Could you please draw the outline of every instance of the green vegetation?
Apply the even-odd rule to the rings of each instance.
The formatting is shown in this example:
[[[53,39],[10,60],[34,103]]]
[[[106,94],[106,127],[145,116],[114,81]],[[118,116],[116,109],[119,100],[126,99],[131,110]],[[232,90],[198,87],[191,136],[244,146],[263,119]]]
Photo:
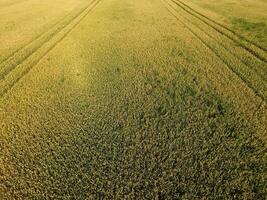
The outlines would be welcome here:
[[[195,8],[202,11],[202,12],[207,14],[213,18],[217,21],[226,25],[230,27],[234,30],[250,39],[252,41],[258,44],[266,49],[267,47],[266,25],[267,15],[266,17],[267,9],[267,2],[263,0],[248,0],[244,1],[236,0],[225,0],[221,1],[213,0],[191,0],[187,2]]]
[[[6,53],[0,64],[0,198],[7,199],[194,199],[265,199],[267,175],[266,120],[267,78],[266,51],[257,44],[245,39],[239,32],[215,20],[212,14],[203,13],[192,4],[196,1],[162,0],[111,0],[107,1],[83,0],[76,3],[72,1],[74,7],[62,18],[51,13],[50,18],[55,17],[57,22],[44,32],[36,26],[36,31],[42,33],[39,37],[32,32],[28,43],[10,46],[10,54]],[[19,9],[20,1],[11,0],[17,2],[5,9]],[[0,1],[0,9],[4,9],[4,2],[8,0]],[[60,5],[61,0],[53,0]],[[6,33],[1,30],[0,37]],[[0,51],[5,52],[4,48],[0,47]],[[35,1],[29,0],[29,5]]]
[[[265,22],[252,22],[245,20],[247,19],[239,18],[234,18],[233,21],[234,27],[239,29],[244,32],[248,32],[246,33],[254,36],[256,40],[258,40],[260,44],[267,44],[267,36],[266,38],[267,32],[267,27]]]

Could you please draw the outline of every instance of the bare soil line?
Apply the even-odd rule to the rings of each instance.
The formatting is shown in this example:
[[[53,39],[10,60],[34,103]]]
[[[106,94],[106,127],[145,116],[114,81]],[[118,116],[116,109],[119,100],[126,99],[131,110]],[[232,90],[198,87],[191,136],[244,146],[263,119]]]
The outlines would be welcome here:
[[[173,4],[174,3],[190,14],[194,16],[208,25],[218,32],[232,40],[238,44],[243,48],[253,55],[256,58],[262,61],[263,62],[267,63],[266,54],[266,49],[263,48],[251,41],[250,41],[227,27],[219,23],[197,11],[182,2],[178,0],[172,0]]]
[[[0,97],[2,97],[12,89],[14,85],[30,71],[35,65],[39,63],[41,59],[45,57],[50,51],[66,37],[91,11],[99,4],[101,0],[95,0],[81,13],[79,15],[63,28],[51,37],[39,47],[36,51],[32,52],[29,56],[20,63],[9,73],[6,76],[3,80],[0,80]]]
[[[4,78],[9,73],[18,65],[20,64],[29,57],[44,44],[48,41],[63,29],[67,26],[74,20],[82,14],[89,6],[93,4],[94,0],[87,5],[81,8],[78,8],[78,11],[76,10],[68,14],[58,22],[51,27],[51,29],[45,31],[45,32],[38,36],[32,41],[20,49],[16,51],[16,52],[6,59],[0,64],[0,80]]]
[[[168,11],[182,24],[197,38],[202,42],[204,46],[211,50],[212,53],[224,63],[226,67],[234,73],[239,79],[243,81],[248,88],[252,90],[254,94],[264,102],[266,103],[265,97],[260,93],[258,91],[253,85],[249,82],[237,71],[227,62],[225,60],[220,54],[216,51],[204,40],[189,26],[175,14],[173,12],[176,12],[175,8],[171,5],[165,0],[163,1],[165,2],[164,4]],[[169,7],[170,7],[174,10],[172,11],[171,11]],[[168,8],[166,5],[166,4],[169,6]]]

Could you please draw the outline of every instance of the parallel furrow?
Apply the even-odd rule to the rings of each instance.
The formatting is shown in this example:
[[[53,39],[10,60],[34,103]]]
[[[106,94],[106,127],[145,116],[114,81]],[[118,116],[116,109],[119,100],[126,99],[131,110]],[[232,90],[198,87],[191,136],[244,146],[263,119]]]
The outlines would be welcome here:
[[[0,64],[0,70],[2,65],[3,66],[5,63],[9,62],[15,58],[16,58],[16,55],[20,54],[23,52],[25,52],[25,49],[29,47],[30,48],[29,46],[33,44],[39,40],[40,38],[45,36],[45,35],[50,33],[51,34],[50,32],[57,27],[58,27],[65,21],[70,17],[71,19],[72,14],[77,12],[77,9],[79,14],[81,10],[81,8],[80,8],[72,10],[72,11],[61,18],[56,22],[50,25],[50,27],[34,37],[27,43],[23,45],[17,49],[13,52],[11,53],[6,57],[1,59]],[[86,8],[86,7],[87,6],[83,7]]]
[[[52,38],[63,29],[67,26],[84,12],[94,1],[93,1],[88,5],[79,9],[77,13],[75,11],[74,15],[69,14],[71,15],[69,17],[64,19],[61,21],[55,26],[43,35],[38,38],[31,43],[30,45],[26,46],[17,52],[9,58],[4,62],[0,64],[0,80],[4,79],[14,68],[23,62],[29,57],[36,51],[40,48],[48,41]]]
[[[170,8],[166,7],[173,16],[182,24],[199,40],[219,59],[220,59],[228,69],[232,72],[241,80],[247,85],[247,87],[251,89],[257,97],[258,97],[262,100],[261,101],[267,102],[266,101],[264,94],[261,93],[263,92],[259,92],[257,88],[250,82],[237,70],[231,66],[230,62],[224,58],[224,54],[222,52],[218,52],[220,51],[214,49],[214,45],[209,44],[206,40],[201,37],[193,28],[186,23],[177,16],[177,12],[175,8],[175,7],[165,0],[163,1],[166,3]],[[171,7],[172,11],[170,10]],[[172,13],[175,12],[176,14]]]
[[[243,69],[242,68],[251,74],[254,74],[260,77],[260,79],[264,81],[266,86],[267,76],[267,66],[263,63],[256,60],[247,59],[249,58],[248,52],[238,46],[236,46],[236,43],[228,38],[222,37],[221,37],[220,33],[217,32],[209,26],[205,26],[207,25],[201,21],[179,7],[176,8],[182,10],[176,13],[184,19],[184,20],[194,25],[195,26],[208,36],[218,43],[221,47],[223,49],[233,56],[237,62],[234,63],[239,63],[241,64],[241,68],[239,69]]]
[[[18,64],[6,74],[2,80],[0,80],[0,95],[1,97],[5,94],[23,77],[44,57],[60,42],[84,19],[89,13],[92,10],[98,5],[101,0],[94,0],[81,12],[67,24],[51,36],[41,44],[39,48],[38,48],[24,59],[22,61],[20,60]]]
[[[204,35],[205,39],[201,39],[206,41],[212,50],[218,54],[218,55],[225,64],[245,82],[264,99],[266,100],[266,96],[267,86],[266,80],[267,70],[262,69],[258,69],[257,67],[249,65],[238,57],[236,54],[231,51],[227,45],[230,41],[226,41],[222,42],[220,38],[215,37],[215,33],[208,33],[208,27],[205,27],[205,24],[200,24],[196,23],[193,19],[190,19],[190,15],[188,18],[186,11],[184,14],[187,16],[184,16],[182,11],[180,12],[173,7],[174,10],[176,10],[178,15],[184,19],[181,21],[187,22],[193,26],[190,27],[196,27],[199,32],[197,35],[199,36]],[[208,40],[212,42],[208,43]],[[264,66],[263,64],[260,66]]]
[[[172,0],[173,4],[174,3],[190,14],[194,16],[221,34],[237,43],[238,44],[243,48],[250,53],[256,58],[262,61],[263,62],[267,63],[266,52],[267,51],[263,48],[258,46],[246,39],[242,36],[239,35],[235,32],[225,26],[220,24],[212,19],[211,19],[197,11],[185,4],[179,0]]]
[[[183,2],[179,0],[176,0],[185,6],[186,7],[193,11],[199,15],[214,23],[230,32],[236,36],[240,38],[240,39],[252,44],[258,48],[266,52],[267,52],[267,49],[259,45],[255,42],[250,40],[239,34],[233,30],[226,26],[220,23],[219,23],[212,19],[197,11]]]

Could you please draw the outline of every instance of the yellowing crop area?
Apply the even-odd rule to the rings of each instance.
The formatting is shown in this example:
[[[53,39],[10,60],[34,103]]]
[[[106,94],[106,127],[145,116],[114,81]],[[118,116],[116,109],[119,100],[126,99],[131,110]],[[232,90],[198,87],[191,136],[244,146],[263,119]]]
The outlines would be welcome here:
[[[267,59],[265,27],[267,16],[260,11],[267,11],[266,2],[259,0],[248,0],[243,4],[241,0],[206,1],[188,0],[50,0],[45,1],[33,0],[0,0],[0,186],[0,199],[185,199],[266,199],[267,167],[266,152],[267,107]],[[243,5],[249,5],[246,13]]]

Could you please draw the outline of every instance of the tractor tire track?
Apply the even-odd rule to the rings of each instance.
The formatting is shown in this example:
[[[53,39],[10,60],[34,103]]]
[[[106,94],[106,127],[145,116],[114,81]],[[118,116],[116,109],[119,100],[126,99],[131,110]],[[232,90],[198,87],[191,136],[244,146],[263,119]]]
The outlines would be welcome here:
[[[240,37],[235,34],[227,29],[223,27],[213,20],[198,12],[191,8],[190,7],[190,11],[188,7],[183,6],[179,0],[172,0],[173,4],[174,3],[193,16],[197,18],[202,21],[209,26],[226,37],[232,40],[238,44],[247,51],[251,54],[256,58],[260,60],[265,63],[267,63],[266,54],[266,50],[263,49],[258,47],[250,42],[247,41],[243,39],[243,42]],[[220,30],[216,25],[232,33],[232,35],[236,36],[237,38],[234,37],[224,31]],[[254,46],[254,49],[250,47],[248,46]],[[215,25],[210,23],[215,23]],[[206,20],[202,19],[205,18]],[[208,20],[209,22],[205,21]],[[247,44],[244,43],[246,42]],[[256,49],[257,47],[257,51]]]
[[[252,72],[256,72],[259,77],[263,80],[266,81],[267,75],[267,71],[265,70],[263,71],[256,68],[251,63],[249,64],[244,61],[240,55],[236,54],[236,52],[235,51],[231,51],[224,43],[220,41],[215,37],[200,26],[190,21],[191,24],[193,24],[204,33],[211,38],[217,42],[221,47],[235,58],[238,62],[242,63],[242,65],[246,66],[247,69]],[[263,67],[266,65],[260,65]]]
[[[11,53],[0,61],[0,66],[2,66],[5,61],[6,63],[6,61],[11,59],[15,57],[15,55],[21,51],[26,48],[30,45],[36,41],[44,35],[50,31],[54,28],[62,23],[62,21],[73,14],[76,10],[77,9],[73,9],[72,11],[59,19],[58,21],[52,24],[51,24],[49,28],[43,31],[39,34],[37,36],[33,37],[31,41],[30,41],[24,45],[23,45],[17,49],[13,52]]]
[[[255,74],[259,76],[262,80],[266,82],[267,80],[267,68],[266,63],[264,63],[260,60],[255,58],[254,55],[249,52],[233,40],[230,38],[223,35],[208,24],[204,22],[206,21],[201,20],[197,17],[188,12],[184,9],[181,6],[176,7],[180,9],[186,14],[190,16],[187,18],[186,16],[186,20],[198,27],[200,29],[210,37],[212,38],[220,44],[222,48],[226,50],[235,57],[238,61],[239,63],[240,61],[244,67],[248,69],[249,73],[255,72],[257,72],[252,74],[256,75]],[[188,18],[189,18],[192,17],[191,21]],[[207,24],[207,28],[202,28],[206,26]],[[218,36],[214,37],[216,33]],[[174,1],[173,3],[177,5]],[[173,1],[175,0],[170,0]]]
[[[265,65],[261,63],[256,63],[259,64],[256,68],[255,66],[255,63],[249,63],[243,60],[242,57],[243,56],[241,52],[233,51],[231,47],[232,46],[230,46],[226,45],[223,39],[220,39],[212,34],[213,33],[209,33],[208,29],[204,28],[204,26],[199,24],[197,21],[191,20],[180,12],[177,11],[177,15],[178,14],[181,16],[187,21],[199,29],[204,33],[215,41],[226,51],[230,54],[240,63],[242,63],[242,67],[245,67],[250,72],[248,73],[254,72],[262,79],[260,80],[266,81],[267,75],[267,70],[266,65]],[[229,45],[233,45],[235,44],[234,41],[233,41],[228,38],[226,38],[226,39],[229,44]],[[202,23],[204,22],[200,21],[198,22]],[[196,18],[194,19],[198,20],[198,18]]]
[[[186,28],[205,46],[220,60],[221,60],[224,65],[239,79],[256,95],[261,101],[266,103],[266,100],[264,96],[260,93],[258,91],[252,84],[245,79],[244,78],[239,72],[232,68],[232,66],[227,62],[225,60],[218,52],[214,51],[214,49],[204,40],[189,26],[178,17],[177,16],[177,15],[173,13],[173,11],[176,12],[175,8],[168,2],[165,0],[161,0],[165,2],[164,5],[170,13],[172,15]],[[173,8],[172,9],[171,11],[169,7]],[[165,5],[167,4],[168,6]]]
[[[267,91],[266,85],[266,69],[265,72],[259,72],[259,70],[255,70],[254,68],[250,66],[242,60],[235,54],[230,51],[220,40],[210,33],[207,32],[207,29],[204,28],[200,25],[194,22],[187,17],[181,14],[182,13],[177,11],[179,10],[173,9],[176,10],[177,14],[183,18],[183,21],[186,21],[191,24],[205,34],[214,41],[215,41],[213,49],[221,48],[221,50],[216,50],[218,51],[216,52],[221,51],[220,55],[223,60],[230,65],[233,71],[239,72],[240,76],[252,85],[254,85],[255,90],[256,90],[264,96],[264,92]],[[226,54],[223,57],[222,54]],[[249,75],[253,73],[253,76]],[[216,47],[216,43],[217,45],[219,47]],[[229,57],[229,59],[225,58]],[[254,72],[256,71],[257,73]]]
[[[0,64],[0,80],[4,79],[13,69],[24,61],[29,57],[36,51],[44,44],[52,38],[59,32],[67,26],[74,20],[82,14],[94,1],[95,0],[93,0],[88,5],[78,9],[78,12],[73,14],[75,15],[74,16],[70,15],[74,13],[69,13],[69,14],[66,16],[70,18],[64,18],[55,25],[50,29],[48,30],[24,47],[16,52],[10,57]]]
[[[79,25],[82,20],[99,4],[101,0],[96,0],[92,2],[91,2],[89,6],[72,21],[66,26],[62,29],[52,38],[46,42],[36,51],[30,55],[29,59],[25,59],[24,62],[20,63],[11,73],[10,72],[4,80],[0,80],[0,97],[2,97],[12,89],[16,83],[26,75],[33,67],[39,63],[42,58],[43,58],[57,45],[78,25]],[[35,58],[31,58],[35,56],[37,57]],[[56,41],[51,41],[54,40]]]
[[[257,44],[256,42],[252,41],[241,35],[236,32],[228,27],[220,23],[219,23],[212,19],[208,17],[201,13],[189,6],[185,3],[180,0],[175,0],[179,2],[186,7],[194,12],[210,21],[223,28],[230,32],[236,36],[240,38],[240,39],[252,44],[256,47],[266,52],[267,52],[267,49]]]

